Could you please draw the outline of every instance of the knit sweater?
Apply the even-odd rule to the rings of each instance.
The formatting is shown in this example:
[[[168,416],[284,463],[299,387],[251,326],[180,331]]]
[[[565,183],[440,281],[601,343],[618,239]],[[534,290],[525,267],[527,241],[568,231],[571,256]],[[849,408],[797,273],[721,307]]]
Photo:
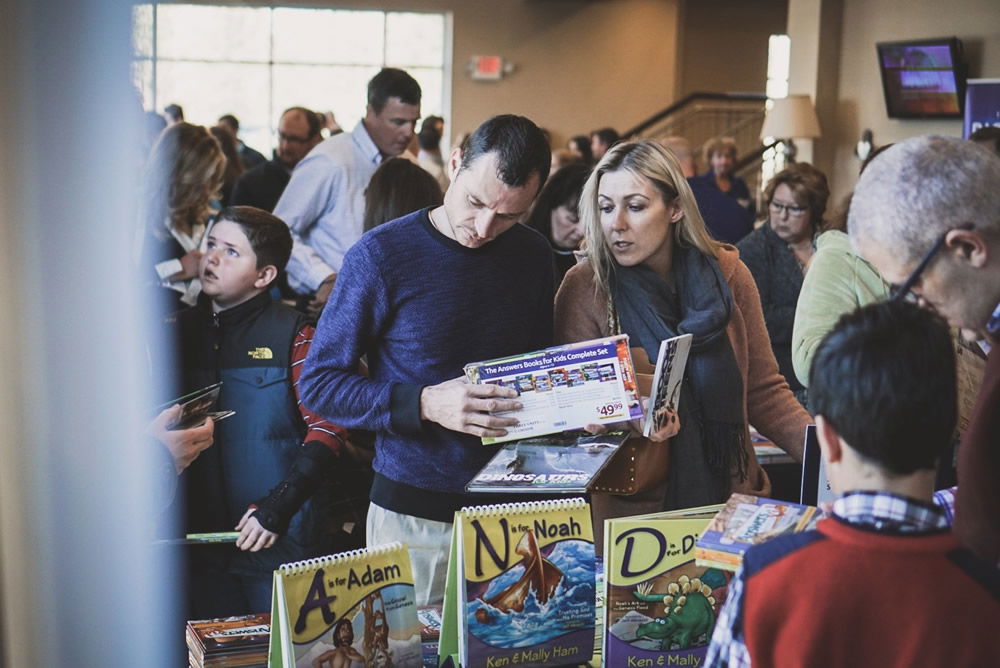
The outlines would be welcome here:
[[[534,230],[518,224],[481,248],[470,249],[443,235],[432,225],[425,209],[373,229],[348,251],[334,289],[320,321],[301,381],[303,403],[341,425],[377,431],[373,502],[391,511],[449,522],[455,509],[474,500],[463,493],[466,483],[493,457],[499,446],[484,446],[478,438],[420,420],[420,393],[423,387],[462,376],[464,364],[541,349],[552,344],[552,261],[547,241]],[[366,355],[369,377],[357,374],[358,361]]]
[[[800,461],[806,425],[811,424],[811,418],[792,395],[785,380],[780,374],[769,344],[758,294],[752,277],[732,246],[723,245],[719,259],[720,267],[733,295],[733,310],[727,330],[743,383],[745,419],[782,449]],[[609,335],[607,295],[595,291],[592,267],[586,262],[577,265],[568,272],[557,294],[555,307],[556,343],[565,343]],[[770,482],[757,461],[748,436],[745,440],[748,450],[749,474],[746,479],[732,478],[732,491],[765,496],[770,492]]]
[[[956,538],[946,530],[914,534],[878,532],[833,518],[821,521],[816,531],[781,537],[751,548],[744,557],[745,588],[741,625],[754,665],[769,666],[992,666],[1000,655],[1000,575],[960,547]]]
[[[809,264],[809,270],[803,278],[794,317],[791,354],[795,374],[801,384],[807,386],[813,356],[820,342],[833,327],[841,316],[860,307],[889,297],[888,287],[874,267],[854,252],[847,234],[837,230],[830,230],[817,237],[816,250]]]

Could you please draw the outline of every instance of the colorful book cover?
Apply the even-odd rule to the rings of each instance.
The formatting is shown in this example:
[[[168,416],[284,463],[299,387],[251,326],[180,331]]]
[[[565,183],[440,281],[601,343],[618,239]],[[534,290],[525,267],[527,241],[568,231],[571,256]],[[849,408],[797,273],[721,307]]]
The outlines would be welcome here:
[[[441,659],[457,651],[463,668],[506,666],[554,666],[585,663],[593,657],[595,634],[595,555],[589,505],[581,498],[464,508],[456,514],[439,650]]]
[[[272,610],[273,625],[268,664],[271,668],[329,668],[352,665],[357,662],[367,666],[421,666],[421,625],[418,621],[411,564],[407,548],[397,542],[368,550],[360,550],[283,565],[275,571]]]
[[[489,462],[466,486],[467,492],[574,493],[587,491],[590,485],[629,436],[628,432],[618,431],[592,435],[582,430],[527,439],[506,443]]]
[[[508,429],[504,437],[483,437],[483,444],[492,444],[579,429],[592,424],[611,425],[641,418],[643,414],[627,334],[549,348],[541,351],[465,365],[465,373],[471,382],[479,384],[497,384],[517,390],[522,408],[517,411],[496,413],[497,415],[517,417],[519,424]]]
[[[697,666],[704,662],[716,619],[726,596],[730,576],[719,569],[696,566],[694,559],[695,540],[722,506],[717,505],[668,512],[605,520],[604,556],[605,584],[605,614],[603,620],[605,666]]]
[[[752,545],[758,544],[780,535],[805,531],[814,527],[820,517],[817,507],[734,493],[708,526],[696,543],[695,556],[698,564],[736,571],[741,563],[743,554]]]
[[[209,657],[230,655],[259,653],[263,658],[267,651],[272,615],[265,613],[256,614],[203,620],[191,620],[187,622],[186,642],[190,652],[200,666]]]
[[[692,334],[685,334],[680,336],[667,339],[661,342],[654,373],[651,396],[647,406],[644,422],[643,436],[648,437],[666,427],[666,417],[671,412],[676,412],[679,402],[682,381],[693,338]]]

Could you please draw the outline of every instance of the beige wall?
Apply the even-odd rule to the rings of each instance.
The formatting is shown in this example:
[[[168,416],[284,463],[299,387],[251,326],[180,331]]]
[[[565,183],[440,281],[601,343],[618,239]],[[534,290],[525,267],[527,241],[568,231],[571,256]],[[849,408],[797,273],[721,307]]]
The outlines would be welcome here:
[[[864,128],[871,128],[877,145],[898,141],[911,136],[933,133],[961,136],[961,121],[896,120],[887,118],[874,44],[880,41],[958,36],[965,45],[970,77],[1000,77],[1000,1],[991,0],[843,0],[842,25],[824,24],[823,32],[841,28],[838,72],[834,75],[822,75],[818,82],[820,97],[817,110],[823,125],[824,136],[816,142],[818,164],[822,156],[827,156],[819,166],[828,170],[834,195],[839,198],[855,185],[859,163],[853,155],[854,146]],[[837,94],[830,99],[822,99],[823,86],[837,88]],[[815,35],[802,34],[799,39],[816,39]],[[790,5],[805,1],[813,3],[817,0],[790,0]]]
[[[764,92],[766,83],[768,38],[772,34],[784,33],[789,0],[689,0],[683,6],[680,38],[682,46],[680,53],[680,96],[695,92]]]
[[[674,101],[678,90],[677,51],[680,0],[621,0],[598,2],[575,0],[347,0],[343,3],[302,0],[293,4],[368,9],[452,11],[453,17],[452,119],[446,119],[450,135],[471,130],[489,115],[506,112],[523,114],[552,131],[557,147],[569,136],[609,125],[622,130],[640,122]],[[518,70],[498,83],[475,82],[466,74],[466,64],[473,55],[498,55],[516,64]],[[207,4],[220,4],[226,0],[203,0]]]

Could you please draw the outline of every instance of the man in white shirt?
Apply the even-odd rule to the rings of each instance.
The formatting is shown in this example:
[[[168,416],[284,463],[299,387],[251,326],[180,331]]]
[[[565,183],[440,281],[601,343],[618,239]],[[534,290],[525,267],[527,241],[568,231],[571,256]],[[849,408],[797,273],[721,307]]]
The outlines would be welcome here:
[[[421,90],[418,83],[407,73],[399,69],[383,68],[368,84],[366,117],[351,132],[336,135],[320,143],[296,167],[274,211],[290,228],[295,243],[287,269],[289,285],[301,295],[314,294],[309,308],[315,313],[321,311],[331,291],[345,253],[360,237],[363,230],[364,192],[374,171],[383,160],[404,153],[414,135],[415,124],[420,115]]]

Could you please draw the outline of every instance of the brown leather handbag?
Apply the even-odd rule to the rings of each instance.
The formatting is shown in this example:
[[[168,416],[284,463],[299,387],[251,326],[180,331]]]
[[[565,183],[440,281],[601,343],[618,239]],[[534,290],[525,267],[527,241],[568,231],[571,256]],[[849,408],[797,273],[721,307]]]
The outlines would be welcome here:
[[[631,495],[656,487],[666,480],[669,469],[669,442],[655,442],[643,437],[636,436],[627,440],[618,450],[590,487],[591,492]],[[631,348],[638,387],[642,396],[650,396],[655,367],[650,363],[644,348]]]

